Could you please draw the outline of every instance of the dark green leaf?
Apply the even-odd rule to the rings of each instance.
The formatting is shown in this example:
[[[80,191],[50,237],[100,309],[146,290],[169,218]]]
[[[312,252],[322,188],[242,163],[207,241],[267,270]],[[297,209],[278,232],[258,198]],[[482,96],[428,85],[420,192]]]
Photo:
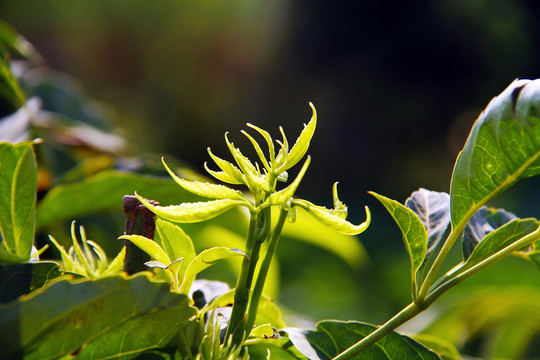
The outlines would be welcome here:
[[[426,257],[430,255],[441,239],[445,232],[450,222],[450,197],[448,193],[432,191],[421,188],[413,193],[405,202],[405,206],[412,210],[419,218],[423,224],[428,234],[427,251]]]
[[[19,259],[22,263],[29,259],[34,238],[37,177],[37,169],[31,142],[20,143],[15,145],[5,142],[0,142],[0,232],[3,240],[0,246]],[[2,257],[0,263],[9,261],[8,257]]]
[[[0,331],[3,335],[0,339],[0,346],[3,358],[20,357],[27,359],[43,359],[56,358],[77,351],[83,344],[88,343],[111,331],[114,336],[118,336],[121,332],[131,328],[129,320],[140,321],[139,316],[151,315],[154,311],[173,311],[177,323],[183,322],[196,313],[195,309],[189,306],[189,300],[186,296],[169,292],[169,284],[153,282],[143,275],[128,278],[123,276],[109,277],[93,281],[58,281],[27,296],[0,307]],[[165,335],[164,324],[160,319],[155,322],[149,321],[145,323],[146,331]],[[108,344],[104,338],[104,344],[100,351],[108,351],[106,347],[111,347],[110,353],[125,351],[122,343]],[[133,345],[131,340],[126,340],[126,349]]]
[[[369,192],[373,195],[381,202],[392,216],[402,232],[405,245],[411,263],[411,276],[413,284],[413,289],[416,282],[416,274],[418,270],[422,265],[426,256],[427,250],[428,233],[419,217],[410,209],[396,201],[372,192]]]
[[[291,340],[300,352],[311,360],[316,359],[324,360],[333,358],[347,349],[378,328],[375,326],[359,322],[327,321],[323,321],[317,324],[317,330],[299,331],[292,331],[285,329],[289,334]],[[354,358],[356,360],[366,359],[389,360],[440,360],[439,356],[411,338],[393,332],[377,342]]]
[[[463,240],[462,245],[464,258],[467,259],[476,246],[490,233],[508,222],[516,218],[515,215],[502,209],[497,209],[485,207],[482,207],[471,219],[467,224],[463,232]]]
[[[53,262],[39,262],[37,263],[32,263],[8,265],[4,265],[0,266],[0,303],[6,303],[13,300],[22,295],[27,294],[43,286],[48,282],[61,275],[58,265]]]
[[[520,179],[540,174],[540,80],[516,80],[498,96],[492,100],[480,116],[474,125],[463,149],[457,158],[451,182],[451,208],[452,224],[455,228],[464,219],[468,219],[482,207],[487,201],[506,189]]]

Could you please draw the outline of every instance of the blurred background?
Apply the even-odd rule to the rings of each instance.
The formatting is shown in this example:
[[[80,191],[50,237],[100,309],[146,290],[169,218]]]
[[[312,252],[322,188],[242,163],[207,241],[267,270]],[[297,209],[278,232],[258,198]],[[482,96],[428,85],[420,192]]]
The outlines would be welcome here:
[[[398,230],[384,209],[366,191],[371,190],[402,202],[418,187],[448,192],[453,163],[476,117],[489,101],[517,78],[537,78],[540,74],[540,2],[507,0],[387,2],[367,1],[204,0],[196,1],[171,0],[5,1],[0,2],[0,16],[26,37],[40,52],[48,66],[76,79],[85,96],[97,100],[128,143],[128,154],[171,154],[203,174],[209,145],[217,156],[228,157],[223,134],[229,130],[231,140],[243,150],[251,147],[239,131],[249,122],[262,127],[278,138],[281,125],[292,143],[311,116],[308,101],[316,106],[319,120],[311,148],[312,163],[297,195],[330,208],[332,183],[340,181],[340,197],[349,207],[351,221],[358,223],[364,220],[363,206],[368,204],[374,215],[370,230],[359,237],[370,258],[355,269],[320,249],[299,242],[282,243],[280,250],[282,284],[278,299],[284,306],[315,321],[324,318],[355,319],[380,323],[405,305],[410,294],[407,259]],[[471,288],[480,284],[497,286],[509,281],[540,286],[538,273],[533,265],[510,260],[512,267],[496,266],[480,279],[467,282]],[[527,180],[494,203],[522,215],[539,217],[540,182]]]

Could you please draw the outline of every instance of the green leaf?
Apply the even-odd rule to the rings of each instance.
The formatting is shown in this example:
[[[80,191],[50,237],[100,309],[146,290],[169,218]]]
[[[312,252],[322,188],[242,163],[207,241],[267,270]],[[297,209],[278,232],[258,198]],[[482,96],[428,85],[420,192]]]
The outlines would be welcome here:
[[[19,262],[24,262],[29,259],[34,238],[37,179],[37,169],[32,146],[33,142],[25,142],[14,145],[6,142],[0,142],[0,230],[3,246],[6,252],[17,258]],[[0,262],[13,260],[4,255],[0,258]]]
[[[196,257],[196,252],[194,248],[194,245],[190,237],[178,226],[167,221],[157,218],[155,222],[156,224],[156,229],[155,240],[165,252],[170,259],[175,259],[184,258],[180,266],[178,273],[183,275],[189,263]]]
[[[303,199],[296,199],[291,203],[304,209],[319,221],[339,232],[348,235],[356,235],[361,233],[367,229],[371,221],[371,214],[368,207],[365,207],[366,215],[366,221],[359,225],[355,225],[335,214],[333,211],[323,207],[315,205]]]
[[[133,327],[126,323],[131,320],[140,321],[137,317],[146,314],[150,315],[155,311],[164,311],[168,309],[176,309],[174,320],[178,323],[184,322],[197,313],[196,309],[189,306],[190,301],[186,296],[169,292],[169,284],[153,282],[143,275],[133,277],[115,276],[92,281],[59,281],[18,300],[0,307],[0,331],[3,335],[0,339],[0,347],[5,358],[15,357],[29,359],[50,359],[60,357],[77,351],[83,344],[88,343],[112,331],[115,337],[119,336],[115,330],[124,331]],[[156,322],[146,321],[144,327],[147,332],[164,333],[164,323],[156,318]],[[111,347],[111,353],[125,351],[122,343],[108,343],[104,337],[104,346]],[[133,343],[134,339],[130,339],[126,341],[126,349]]]
[[[162,159],[163,165],[174,180],[178,184],[183,188],[188,191],[199,196],[212,198],[217,199],[229,199],[246,200],[245,196],[240,192],[222,185],[207,183],[196,181],[190,181],[179,178],[172,170],[168,167],[163,158]]]
[[[382,203],[398,225],[402,233],[406,249],[410,259],[411,267],[411,276],[414,290],[416,282],[416,273],[422,265],[425,259],[427,252],[427,248],[428,234],[422,222],[415,212],[396,201],[372,192],[369,193],[374,196]]]
[[[309,147],[310,143],[315,131],[317,120],[317,115],[316,110],[311,101],[309,104],[311,108],[313,113],[312,117],[310,121],[307,125],[304,125],[304,128],[291,150],[288,154],[284,162],[278,170],[278,173],[285,171],[297,164],[303,157],[306,153]]]
[[[146,253],[152,258],[168,266],[171,262],[171,260],[162,248],[154,241],[143,236],[139,235],[124,235],[117,238],[128,240],[133,243],[142,250]]]
[[[167,220],[180,223],[193,223],[208,220],[217,216],[235,207],[245,206],[251,209],[252,205],[246,200],[237,200],[223,199],[205,202],[187,203],[183,203],[179,205],[165,206],[157,206],[152,204],[136,193],[135,194],[141,203],[158,216]]]
[[[0,303],[6,303],[15,299],[20,296],[31,292],[42,287],[50,281],[62,275],[57,264],[53,262],[38,262],[33,263],[6,265],[0,266]]]
[[[116,171],[103,171],[82,181],[53,187],[40,202],[37,208],[37,228],[41,230],[45,225],[65,220],[71,220],[89,214],[107,211],[118,211],[120,200],[125,194],[132,194],[136,191],[143,193],[151,199],[166,199],[172,203],[178,203],[198,200],[199,198],[181,188],[170,179]]]
[[[310,330],[284,329],[289,335],[290,340],[304,356],[311,360],[318,359],[323,360],[332,359],[378,328],[375,326],[359,322],[327,321],[318,322],[316,331]],[[354,358],[359,360],[363,359],[392,360],[440,360],[439,356],[422,345],[418,342],[407,336],[392,332],[383,338]]]
[[[520,179],[540,174],[540,80],[516,80],[498,96],[491,101],[475,123],[464,147],[457,158],[451,181],[451,214],[453,227],[460,226],[463,219],[469,220],[487,201],[503,191]]]
[[[463,269],[467,269],[478,263],[534,231],[537,230],[540,225],[536,219],[515,219],[488,234],[474,249],[468,258]]]
[[[208,172],[219,180],[231,184],[246,184],[244,176],[240,170],[235,166],[231,163],[216,156],[211,152],[210,147],[207,150],[209,154],[214,161],[223,172],[216,172],[209,169],[205,162],[205,168]]]
[[[196,258],[191,261],[188,266],[185,273],[184,280],[180,288],[180,292],[187,293],[189,290],[198,273],[222,260],[237,256],[247,256],[238,249],[231,249],[223,247],[214,247],[216,248],[207,249],[198,254]]]
[[[450,222],[450,197],[448,193],[432,191],[421,188],[411,195],[405,202],[405,206],[410,209],[416,214],[423,224],[428,236],[426,259],[436,247],[444,234]]]
[[[467,224],[463,232],[462,246],[464,259],[467,259],[476,246],[491,232],[512,220],[516,219],[515,215],[502,209],[497,209],[489,208],[484,206],[475,214]]]
[[[275,151],[273,142],[271,137],[269,133],[266,131],[252,124],[248,123],[247,122],[247,126],[255,130],[260,134],[263,136],[267,143],[269,151],[270,159],[270,163],[272,167],[273,167],[275,160]],[[270,171],[270,168],[266,170]]]
[[[450,342],[443,338],[442,338],[428,334],[418,334],[413,336],[412,336],[415,340],[421,343],[429,349],[437,353],[441,358],[441,360],[461,360],[462,356],[454,345]]]

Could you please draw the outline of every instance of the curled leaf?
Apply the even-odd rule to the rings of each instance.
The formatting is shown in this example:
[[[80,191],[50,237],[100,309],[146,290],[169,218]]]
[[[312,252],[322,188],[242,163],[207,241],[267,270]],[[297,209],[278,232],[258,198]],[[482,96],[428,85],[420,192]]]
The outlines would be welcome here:
[[[186,190],[192,193],[200,196],[218,199],[236,199],[241,200],[245,199],[244,195],[240,192],[222,185],[207,183],[196,181],[189,181],[181,178],[176,175],[168,166],[162,157],[162,162],[167,171],[174,180],[178,184]]]
[[[335,182],[333,188],[333,192],[334,208],[333,213],[338,216],[344,219],[346,219],[348,212],[347,206],[340,201],[338,197],[337,188],[338,182]]]
[[[290,201],[298,187],[309,166],[311,159],[308,157],[299,173],[295,179],[290,185],[283,189],[272,194],[267,198],[266,203],[270,205],[276,205],[278,204],[283,206]]]
[[[305,200],[299,199],[292,201],[292,204],[300,207],[304,209],[319,221],[327,225],[340,233],[348,235],[356,235],[361,233],[367,229],[371,221],[371,214],[368,207],[365,205],[366,216],[366,220],[362,223],[358,225],[355,225],[340,217],[334,214],[332,210],[319,206],[313,204]]]

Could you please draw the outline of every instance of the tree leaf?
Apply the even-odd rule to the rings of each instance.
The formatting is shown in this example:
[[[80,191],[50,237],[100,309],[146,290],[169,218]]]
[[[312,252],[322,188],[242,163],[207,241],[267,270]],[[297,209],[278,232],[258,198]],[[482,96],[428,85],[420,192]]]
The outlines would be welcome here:
[[[187,293],[189,290],[198,273],[222,260],[237,256],[247,256],[244,253],[237,249],[231,249],[223,247],[217,247],[213,248],[207,249],[198,254],[196,258],[191,261],[187,268],[184,276],[184,280],[180,288],[180,292]]]
[[[316,110],[313,104],[309,103],[313,113],[312,117],[307,125],[304,125],[304,128],[301,133],[291,150],[287,155],[286,159],[282,165],[278,168],[278,173],[285,171],[297,164],[303,157],[306,153],[309,147],[310,143],[315,131],[317,120],[317,115]]]
[[[473,216],[464,229],[463,234],[462,246],[464,259],[467,259],[476,246],[491,232],[512,220],[516,219],[515,215],[502,209],[489,208],[484,206]]]
[[[498,96],[493,99],[479,117],[473,127],[464,147],[457,158],[452,176],[451,187],[451,214],[453,227],[460,226],[463,219],[469,219],[489,200],[522,178],[538,175],[540,171],[540,80],[516,80]]]
[[[189,306],[190,301],[186,296],[170,292],[168,284],[149,281],[148,276],[138,275],[133,277],[117,276],[104,278],[92,281],[71,281],[65,280],[56,282],[27,296],[0,307],[0,331],[3,335],[0,339],[0,346],[3,356],[30,359],[42,359],[55,358],[75,352],[84,344],[96,339],[119,326],[124,330],[130,325],[121,325],[140,315],[151,314],[157,310],[176,309],[175,321],[180,324],[196,314],[196,309]],[[163,332],[163,322],[145,321],[145,330],[149,332]],[[122,344],[113,343],[108,345],[122,351]],[[131,339],[126,344],[131,344]]]
[[[6,303],[11,301],[22,295],[27,294],[42,287],[50,281],[62,275],[56,262],[38,262],[36,263],[31,263],[7,265],[0,266],[0,303]]]
[[[172,179],[115,171],[103,171],[82,181],[53,187],[40,202],[37,208],[37,228],[41,229],[48,224],[64,220],[71,220],[88,214],[106,211],[118,211],[120,200],[125,194],[132,194],[136,191],[143,193],[151,199],[166,199],[172,203],[176,203],[196,201],[201,199],[179,187]]]
[[[537,230],[540,225],[536,219],[515,219],[491,232],[483,239],[479,242],[467,259],[464,269],[466,269],[471,267],[509,245],[536,230]]]
[[[7,142],[0,142],[0,230],[2,243],[7,253],[14,255],[21,262],[25,262],[29,259],[34,238],[37,179],[37,169],[32,146],[33,142],[25,142],[14,145]],[[0,262],[11,260],[6,255],[0,258]]]
[[[415,212],[396,201],[377,194],[373,192],[369,192],[381,202],[392,216],[402,232],[404,243],[411,262],[411,277],[414,290],[416,282],[416,273],[422,265],[425,259],[427,252],[427,248],[428,234],[422,222]]]
[[[205,162],[205,168],[208,172],[219,180],[227,183],[234,184],[246,184],[244,176],[240,170],[235,166],[231,163],[216,156],[211,152],[210,147],[207,150],[209,154],[214,161],[223,172],[216,172],[209,169]]]
[[[146,253],[152,258],[167,266],[171,263],[171,260],[162,248],[154,241],[143,236],[139,235],[124,235],[117,238],[128,240],[134,244]]]
[[[366,215],[366,220],[359,225],[355,225],[335,214],[333,211],[323,207],[315,205],[303,199],[295,199],[291,204],[301,207],[318,220],[326,225],[343,234],[350,235],[356,235],[361,233],[367,229],[371,220],[371,214],[368,207],[365,207]]]
[[[156,224],[156,235],[154,240],[159,244],[166,253],[170,259],[174,259],[183,258],[178,271],[179,274],[184,274],[185,271],[190,262],[197,256],[193,242],[189,236],[178,226],[167,221],[157,218],[155,222]]]
[[[317,359],[324,360],[332,359],[378,328],[375,326],[359,322],[329,321],[318,322],[316,330],[292,331],[289,329],[284,329],[289,335],[290,340],[304,356],[311,360]],[[394,332],[392,332],[358,355],[353,359],[402,360],[440,360],[439,356],[411,338]]]
[[[308,157],[299,173],[295,179],[290,185],[283,189],[279,191],[273,193],[267,198],[266,203],[272,205],[278,205],[287,206],[288,201],[292,198],[306,172],[311,160],[310,157]]]
[[[410,209],[416,214],[423,224],[428,234],[426,259],[436,247],[444,234],[450,222],[450,197],[448,193],[432,191],[421,188],[411,195],[405,202],[405,206]]]
[[[222,199],[204,202],[188,203],[183,203],[179,205],[165,206],[157,206],[150,203],[142,197],[135,193],[139,201],[158,216],[167,220],[180,223],[193,223],[207,220],[217,216],[235,207],[242,206],[246,206],[252,209],[252,205],[246,200],[242,201],[238,200]]]
[[[180,178],[168,167],[163,158],[162,157],[162,162],[167,171],[176,183],[186,190],[190,192],[199,196],[212,198],[217,199],[229,199],[246,200],[245,196],[240,192],[222,185],[207,183],[196,181],[190,181]]]

